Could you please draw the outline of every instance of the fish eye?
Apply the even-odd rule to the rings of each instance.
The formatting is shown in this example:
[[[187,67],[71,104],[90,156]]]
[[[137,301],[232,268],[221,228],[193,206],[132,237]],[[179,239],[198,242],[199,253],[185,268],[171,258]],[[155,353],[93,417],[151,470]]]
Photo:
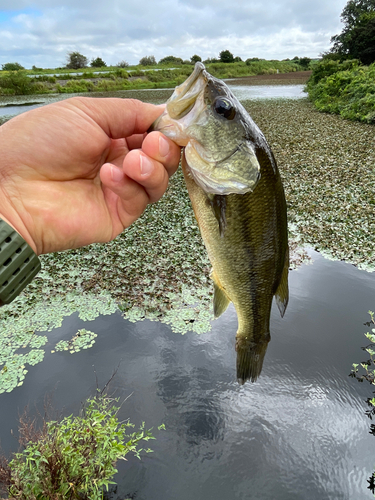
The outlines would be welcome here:
[[[220,97],[215,100],[214,104],[214,108],[216,112],[217,113],[225,118],[229,120],[231,120],[235,117],[236,113],[236,109],[235,108],[232,104],[229,99]]]

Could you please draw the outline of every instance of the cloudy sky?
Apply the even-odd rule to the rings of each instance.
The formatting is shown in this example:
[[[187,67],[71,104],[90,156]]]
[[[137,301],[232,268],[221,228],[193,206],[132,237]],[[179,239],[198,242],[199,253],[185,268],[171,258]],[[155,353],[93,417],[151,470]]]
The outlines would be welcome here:
[[[195,53],[204,58],[217,57],[221,50],[227,49],[243,59],[254,57],[269,59],[280,59],[307,56],[313,58],[329,48],[331,36],[341,32],[340,14],[348,0],[135,0],[0,0],[0,64],[17,61],[28,69],[33,65],[46,68],[54,68],[65,65],[68,52],[77,51],[89,58],[102,57],[108,65],[124,60],[131,64],[137,64],[140,58],[146,55],[154,55],[157,60],[171,54],[188,60]]]

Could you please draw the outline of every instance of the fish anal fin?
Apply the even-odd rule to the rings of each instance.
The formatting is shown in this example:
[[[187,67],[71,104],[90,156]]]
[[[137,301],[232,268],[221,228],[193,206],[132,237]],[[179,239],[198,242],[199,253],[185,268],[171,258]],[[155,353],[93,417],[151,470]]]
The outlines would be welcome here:
[[[288,283],[289,261],[289,248],[287,248],[285,256],[285,260],[281,278],[280,282],[275,294],[276,303],[280,312],[282,318],[284,315],[288,304],[289,296]]]
[[[230,302],[231,302],[223,288],[220,283],[214,271],[210,274],[214,284],[214,294],[213,303],[214,315],[217,319],[221,314],[225,312]]]

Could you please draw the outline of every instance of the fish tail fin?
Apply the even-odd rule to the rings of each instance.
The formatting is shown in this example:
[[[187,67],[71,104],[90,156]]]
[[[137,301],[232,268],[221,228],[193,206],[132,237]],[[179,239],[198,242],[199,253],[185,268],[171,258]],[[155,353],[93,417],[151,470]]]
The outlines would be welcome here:
[[[280,282],[276,291],[275,296],[277,306],[282,318],[284,315],[288,304],[289,296],[288,283],[289,261],[289,248],[286,249],[284,267],[282,273]]]
[[[213,303],[214,315],[216,319],[223,313],[224,313],[228,306],[231,301],[228,297],[214,271],[212,271],[211,276],[214,283],[214,296]]]
[[[238,381],[242,386],[248,379],[255,383],[261,372],[265,355],[270,338],[269,334],[265,337],[263,337],[261,341],[255,343],[253,339],[250,340],[246,338],[237,336],[236,339],[237,365],[237,377]]]

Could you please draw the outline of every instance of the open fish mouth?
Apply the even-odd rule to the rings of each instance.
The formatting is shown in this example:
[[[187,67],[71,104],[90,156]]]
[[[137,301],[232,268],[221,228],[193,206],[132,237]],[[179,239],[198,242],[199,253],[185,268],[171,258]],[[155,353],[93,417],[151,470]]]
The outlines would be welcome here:
[[[232,194],[244,194],[254,190],[260,176],[260,167],[256,154],[254,144],[249,140],[246,125],[247,112],[232,93],[225,83],[209,74],[202,63],[198,62],[190,76],[180,85],[175,90],[166,104],[166,108],[162,115],[155,121],[150,130],[157,130],[163,133],[179,145],[186,148],[184,152],[188,169],[196,182],[206,193],[223,195]]]
[[[167,110],[171,119],[180,119],[188,113],[194,106],[197,98],[204,88],[206,84],[206,75],[207,73],[203,64],[201,63],[196,63],[193,73],[189,76],[185,82],[176,88],[167,105]],[[203,78],[199,77],[203,76]]]

